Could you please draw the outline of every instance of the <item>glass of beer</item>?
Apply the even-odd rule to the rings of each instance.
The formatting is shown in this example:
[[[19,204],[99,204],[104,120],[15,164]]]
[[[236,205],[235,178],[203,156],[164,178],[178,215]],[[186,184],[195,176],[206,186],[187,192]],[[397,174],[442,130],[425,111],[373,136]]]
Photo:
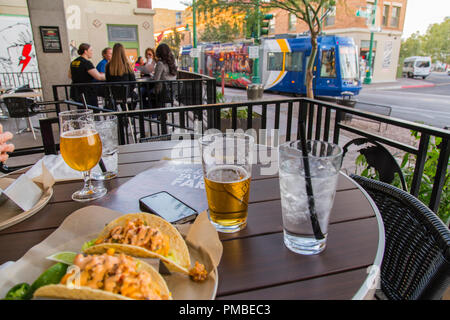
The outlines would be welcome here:
[[[219,134],[206,135],[199,140],[202,157],[202,162],[206,193],[208,202],[210,220],[218,231],[228,233],[236,232],[245,228],[247,223],[248,203],[249,199],[251,176],[253,148],[254,148],[254,139],[251,135],[236,133],[217,133]]]
[[[82,109],[84,110],[65,111],[59,113],[60,127],[60,149],[62,157],[69,167],[82,172],[84,181],[84,185],[83,189],[75,192],[72,196],[73,200],[82,202],[97,199],[105,195],[107,191],[102,185],[98,186],[94,186],[91,181],[90,174],[91,169],[98,164],[102,154],[102,145],[101,140],[95,126],[92,110]]]

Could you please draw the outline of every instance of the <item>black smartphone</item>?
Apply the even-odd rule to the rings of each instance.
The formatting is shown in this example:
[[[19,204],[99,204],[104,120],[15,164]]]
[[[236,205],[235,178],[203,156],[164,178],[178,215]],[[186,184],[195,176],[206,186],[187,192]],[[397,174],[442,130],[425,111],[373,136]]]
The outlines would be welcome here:
[[[197,217],[198,213],[197,211],[184,203],[180,200],[165,191],[162,191],[139,199],[140,209],[146,212],[158,215],[167,221],[171,223],[175,223],[180,224],[189,222],[193,221]]]

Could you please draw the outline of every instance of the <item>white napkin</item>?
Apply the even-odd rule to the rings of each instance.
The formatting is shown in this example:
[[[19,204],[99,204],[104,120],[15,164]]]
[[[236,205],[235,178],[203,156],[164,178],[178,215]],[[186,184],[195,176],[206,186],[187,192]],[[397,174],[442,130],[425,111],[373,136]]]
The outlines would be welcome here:
[[[78,180],[82,180],[82,173],[71,168],[65,163],[61,155],[46,155],[41,159],[30,169],[29,169],[25,175],[32,179],[42,174],[42,161],[44,164],[48,169],[56,181]]]

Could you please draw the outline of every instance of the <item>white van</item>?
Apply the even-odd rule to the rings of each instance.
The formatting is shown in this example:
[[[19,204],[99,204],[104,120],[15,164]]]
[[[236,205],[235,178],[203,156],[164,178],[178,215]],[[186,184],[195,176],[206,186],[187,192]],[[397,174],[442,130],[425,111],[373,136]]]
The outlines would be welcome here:
[[[421,77],[424,79],[431,74],[431,57],[413,56],[413,57],[409,57],[405,59],[403,64],[402,75],[410,78],[417,77]]]

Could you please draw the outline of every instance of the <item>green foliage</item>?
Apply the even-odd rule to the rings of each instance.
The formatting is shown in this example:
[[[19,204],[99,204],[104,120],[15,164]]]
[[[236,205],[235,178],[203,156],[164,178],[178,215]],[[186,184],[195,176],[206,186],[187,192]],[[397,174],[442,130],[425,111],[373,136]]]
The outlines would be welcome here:
[[[176,28],[174,28],[172,33],[162,39],[161,43],[166,43],[172,51],[176,59],[178,59],[182,40],[184,40],[184,34],[181,33],[177,31],[176,32]]]
[[[430,141],[425,164],[418,196],[418,199],[426,205],[430,202],[433,185],[440,152],[438,147],[441,142],[442,138],[435,138],[434,141]],[[450,222],[450,172],[447,172],[445,178],[441,196],[441,200],[437,214],[447,226]],[[400,166],[406,182],[408,190],[410,190],[413,178],[415,166],[415,157],[409,153],[404,153]],[[365,158],[364,155],[360,155],[355,159],[356,168],[355,173],[368,178],[379,180],[378,174],[376,173],[374,169],[369,167]],[[392,185],[398,188],[402,188],[400,177],[396,174]],[[416,140],[420,139],[419,133],[412,131],[411,134]]]
[[[241,32],[239,27],[235,22],[233,25],[224,20],[217,26],[210,22],[205,25],[205,30],[200,36],[200,41],[209,42],[219,42],[223,43],[232,41],[239,38]]]
[[[238,107],[237,110],[237,118],[240,119],[247,119],[248,117],[248,108],[246,107]],[[221,112],[221,118],[224,119],[231,119],[232,117],[232,109],[230,108],[226,109],[222,109]],[[257,118],[261,116],[258,113],[254,112],[252,114],[252,118]]]
[[[407,39],[402,41],[400,52],[399,64],[402,65],[405,58],[412,56],[431,56],[434,61],[440,61],[449,64],[450,62],[450,55],[448,54],[450,51],[450,19],[448,16],[443,22],[430,25],[424,35],[420,35],[419,32],[415,32]]]

